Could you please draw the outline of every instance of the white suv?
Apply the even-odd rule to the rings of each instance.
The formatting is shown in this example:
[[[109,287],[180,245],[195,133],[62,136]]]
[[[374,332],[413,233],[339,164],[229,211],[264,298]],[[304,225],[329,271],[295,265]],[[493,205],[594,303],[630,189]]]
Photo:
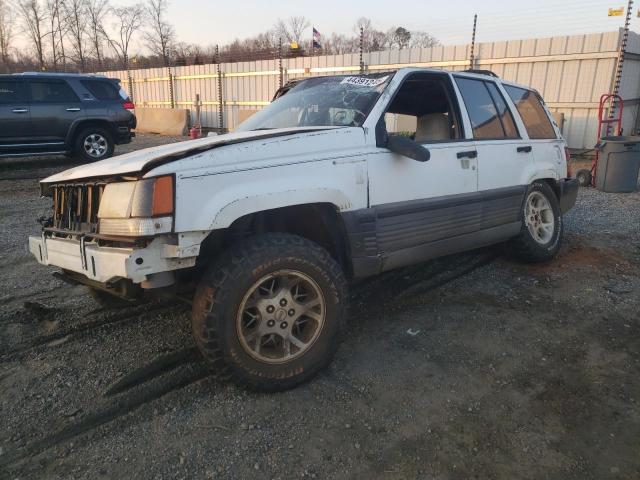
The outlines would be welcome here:
[[[200,351],[217,371],[250,388],[281,391],[308,379],[330,362],[346,315],[348,281],[429,259],[499,242],[507,242],[514,255],[527,261],[547,261],[557,253],[563,232],[563,213],[575,204],[578,182],[568,179],[566,144],[537,92],[481,73],[405,68],[392,73],[308,78],[282,87],[273,103],[246,121],[234,133],[143,150],[65,171],[41,181],[43,194],[53,197],[53,215],[44,225],[42,235],[29,238],[29,248],[41,264],[59,266],[67,279],[87,285],[100,300],[116,296],[135,299],[142,291],[166,288],[193,292],[193,334]]]

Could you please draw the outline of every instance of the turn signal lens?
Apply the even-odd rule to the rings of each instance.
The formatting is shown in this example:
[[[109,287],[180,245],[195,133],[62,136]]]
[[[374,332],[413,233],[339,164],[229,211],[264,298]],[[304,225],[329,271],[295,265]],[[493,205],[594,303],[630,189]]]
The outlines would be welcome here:
[[[173,184],[173,178],[170,176],[165,176],[156,178],[154,184],[152,207],[152,216],[158,216],[173,213],[174,207],[173,203],[174,199]]]

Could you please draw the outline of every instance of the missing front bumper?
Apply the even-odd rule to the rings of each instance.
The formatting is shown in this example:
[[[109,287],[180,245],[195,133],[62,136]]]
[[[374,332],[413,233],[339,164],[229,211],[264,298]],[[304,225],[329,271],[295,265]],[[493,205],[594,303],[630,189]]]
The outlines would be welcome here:
[[[125,278],[136,284],[151,285],[155,274],[195,266],[196,257],[174,258],[167,256],[167,239],[162,237],[155,238],[147,247],[141,248],[132,247],[128,248],[99,246],[93,242],[63,238],[48,237],[43,235],[39,237],[33,236],[29,237],[29,250],[41,264],[59,267],[65,271],[82,275],[93,282],[105,285]]]

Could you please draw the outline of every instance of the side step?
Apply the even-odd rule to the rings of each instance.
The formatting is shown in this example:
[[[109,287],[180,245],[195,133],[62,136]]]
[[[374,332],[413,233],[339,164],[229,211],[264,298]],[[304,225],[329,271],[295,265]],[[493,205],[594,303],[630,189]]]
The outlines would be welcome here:
[[[59,155],[65,155],[70,152],[64,151],[51,151],[49,152],[41,152],[19,153],[0,153],[0,158],[13,157],[26,157],[36,156]]]

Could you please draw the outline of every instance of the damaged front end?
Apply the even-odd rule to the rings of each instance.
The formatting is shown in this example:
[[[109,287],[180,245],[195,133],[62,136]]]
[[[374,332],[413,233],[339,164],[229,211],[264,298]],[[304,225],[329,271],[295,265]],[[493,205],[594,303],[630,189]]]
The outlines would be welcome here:
[[[29,237],[29,249],[41,264],[60,267],[65,280],[80,283],[124,297],[135,297],[143,289],[164,287],[174,283],[174,270],[193,267],[199,250],[200,238],[193,240],[193,235],[174,234],[175,179],[172,175],[149,178],[119,177],[60,183],[42,184],[42,192],[53,199],[53,209],[51,217],[43,221],[42,235]]]

